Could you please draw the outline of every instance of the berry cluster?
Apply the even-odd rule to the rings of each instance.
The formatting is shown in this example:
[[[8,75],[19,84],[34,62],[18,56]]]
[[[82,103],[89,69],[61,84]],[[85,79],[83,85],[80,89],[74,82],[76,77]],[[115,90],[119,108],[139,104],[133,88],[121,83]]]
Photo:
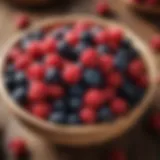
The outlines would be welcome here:
[[[110,27],[106,28],[95,24],[92,22],[78,21],[78,22],[65,25],[58,25],[41,29],[29,34],[18,42],[10,51],[8,55],[8,61],[5,72],[5,83],[12,98],[30,113],[39,118],[48,120],[55,123],[62,124],[90,124],[114,120],[117,117],[125,115],[143,96],[148,84],[147,76],[144,64],[140,57],[138,52],[132,45],[131,41],[125,37],[124,33],[120,28]]]
[[[144,4],[148,6],[154,6],[159,5],[159,0],[130,0],[133,1],[135,3],[139,4],[140,5],[144,5]]]

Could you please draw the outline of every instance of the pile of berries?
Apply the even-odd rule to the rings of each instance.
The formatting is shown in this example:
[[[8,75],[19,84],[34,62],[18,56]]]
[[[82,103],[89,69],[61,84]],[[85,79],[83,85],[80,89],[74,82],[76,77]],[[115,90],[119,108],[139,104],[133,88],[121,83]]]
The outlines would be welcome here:
[[[64,24],[43,28],[27,35],[16,44],[9,52],[5,73],[4,72],[6,86],[11,97],[23,108],[35,116],[58,124],[89,124],[112,121],[117,118],[124,115],[139,102],[142,98],[148,85],[147,75],[146,70],[137,50],[133,47],[132,43],[125,35],[122,29],[113,27],[103,27],[92,22],[87,21],[77,21],[76,23]]]
[[[159,5],[159,0],[130,0],[133,1],[133,2],[138,4],[141,5],[154,6]]]

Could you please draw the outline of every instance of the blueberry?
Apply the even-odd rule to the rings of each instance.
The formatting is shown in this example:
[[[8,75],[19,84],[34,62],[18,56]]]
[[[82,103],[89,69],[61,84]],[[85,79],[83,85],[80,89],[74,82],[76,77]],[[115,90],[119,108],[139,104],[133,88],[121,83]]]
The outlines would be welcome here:
[[[15,82],[14,78],[10,76],[6,76],[5,79],[5,84],[8,90],[11,91],[13,90],[15,86]]]
[[[105,121],[109,121],[113,120],[113,116],[109,108],[107,107],[109,106],[104,106],[98,111],[97,115],[98,113],[98,121],[102,122]]]
[[[67,103],[66,105],[65,100],[61,99],[58,99],[60,100],[56,100],[53,104],[53,107],[54,111],[65,111],[67,107]]]
[[[67,119],[66,113],[62,111],[60,112],[59,110],[58,112],[54,112],[49,118],[50,121],[54,123],[62,124],[66,123]]]
[[[80,122],[80,119],[78,115],[76,114],[69,114],[67,119],[67,123],[72,125],[77,124],[81,123]]]
[[[103,78],[101,74],[98,70],[92,69],[86,69],[84,72],[83,77],[84,83],[85,83],[90,87],[100,87],[103,83]]]
[[[15,81],[16,85],[24,85],[24,87],[27,83],[27,80],[25,74],[24,73],[19,71],[19,73],[18,71],[15,75]]]
[[[68,106],[71,111],[76,111],[80,109],[82,102],[81,98],[76,97],[72,97],[68,99]]]
[[[69,89],[69,94],[70,96],[74,96],[81,97],[84,93],[85,90],[82,86],[78,85],[73,85],[75,86],[71,86]]]
[[[15,101],[21,104],[25,103],[26,102],[27,92],[26,88],[24,87],[18,87],[20,88],[16,88],[12,93],[12,96]]]
[[[105,54],[110,52],[110,50],[108,46],[102,44],[97,46],[97,50],[99,54]]]
[[[11,76],[13,76],[15,72],[15,68],[13,64],[9,64],[6,69],[6,75]]]
[[[80,38],[81,41],[86,43],[90,45],[93,44],[93,36],[89,31],[85,31],[81,33]]]
[[[81,56],[80,55],[85,49],[89,47],[89,45],[85,43],[80,43],[76,45],[74,51],[77,56]]]
[[[45,79],[46,83],[53,84],[51,83],[56,83],[60,81],[60,77],[59,72],[56,68],[49,68],[46,73],[45,75]]]
[[[121,47],[125,49],[129,49],[130,48],[132,43],[131,42],[129,39],[124,39],[123,41],[122,39],[120,46],[121,44]]]

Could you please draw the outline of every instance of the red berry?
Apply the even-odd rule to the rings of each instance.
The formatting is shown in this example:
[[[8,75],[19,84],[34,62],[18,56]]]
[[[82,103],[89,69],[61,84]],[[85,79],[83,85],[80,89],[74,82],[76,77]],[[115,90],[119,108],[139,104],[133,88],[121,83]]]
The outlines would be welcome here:
[[[27,68],[31,62],[32,60],[29,56],[25,54],[26,55],[22,55],[18,56],[16,60],[15,61],[15,68],[19,70],[27,69]]]
[[[44,53],[44,54],[49,52],[50,54],[50,52],[53,53],[56,51],[57,47],[57,41],[51,37],[47,37],[41,44],[41,48]]]
[[[94,41],[98,44],[107,44],[110,40],[110,36],[108,31],[104,30],[105,31],[98,32],[95,36],[95,40]]]
[[[30,43],[29,43],[27,47],[27,51],[30,56],[34,58],[36,58],[42,56],[43,51],[42,51],[40,42],[38,41],[34,41]]]
[[[126,153],[122,150],[117,150],[110,152],[108,156],[108,159],[111,160],[128,160]]]
[[[30,19],[28,15],[21,14],[23,15],[18,15],[15,20],[16,27],[19,29],[23,29],[29,26],[30,22]]]
[[[128,108],[128,106],[125,100],[124,100],[120,98],[117,98],[113,100],[111,104],[111,109],[112,113],[118,116],[122,116],[123,115],[127,112]]]
[[[144,88],[148,86],[149,80],[147,76],[145,75],[141,75],[137,81],[137,83],[136,84],[141,87]]]
[[[114,65],[114,57],[111,55],[105,55],[100,57],[100,63],[99,61],[100,68],[104,74],[109,72],[113,69]]]
[[[101,90],[95,89],[90,89],[84,96],[84,103],[92,108],[96,109],[99,108],[104,101],[103,92],[99,91]]]
[[[45,64],[46,62],[47,67],[52,67],[61,68],[63,64],[62,62],[62,58],[58,55],[54,54],[56,55],[51,54],[53,55],[48,55],[46,58]]]
[[[87,107],[84,107],[80,112],[80,118],[82,121],[83,122],[87,124],[91,124],[95,122],[96,120],[96,112]]]
[[[108,2],[103,1],[99,1],[96,6],[96,12],[100,15],[104,15],[108,13],[109,11],[110,13],[110,6],[106,3]]]
[[[42,119],[46,119],[49,115],[51,110],[50,109],[49,105],[45,103],[36,103],[38,104],[34,104],[32,107],[32,111],[31,111],[33,115]]]
[[[12,140],[9,144],[9,146],[8,146],[14,157],[15,156],[17,158],[26,152],[27,150],[25,141],[20,138],[16,138]]]
[[[65,37],[65,38],[68,43],[69,44],[73,46],[76,45],[79,39],[76,33],[72,32],[68,32]]]
[[[107,83],[111,86],[118,88],[123,84],[123,79],[122,75],[118,72],[112,72],[112,74],[111,72],[107,78],[109,79],[107,79]]]
[[[58,85],[51,85],[53,86],[49,86],[48,89],[48,95],[56,99],[63,97],[65,92],[63,88],[64,87],[62,87]]]
[[[80,81],[82,75],[81,70],[82,69],[78,66],[73,64],[71,65],[69,65],[64,68],[62,76],[65,82],[69,83],[70,84],[74,84]]]
[[[104,88],[103,94],[105,102],[109,102],[115,98],[116,96],[116,90],[114,88],[110,87],[109,87],[105,89]]]
[[[30,67],[29,65],[28,71],[28,75],[29,79],[31,79],[40,80],[44,78],[45,70],[43,65],[42,67],[42,65],[37,63],[33,63]]]
[[[156,35],[154,36],[153,36],[150,43],[151,43],[151,47],[155,50],[159,51],[160,49],[160,35]]]
[[[160,112],[155,112],[157,113],[152,114],[149,120],[150,126],[152,129],[158,133],[160,133]]]
[[[23,54],[21,50],[22,49],[16,48],[12,48],[10,52],[9,51],[8,59],[12,61],[16,61],[19,57],[20,56],[22,55],[20,54]]]
[[[35,81],[36,82],[32,82],[29,87],[28,95],[28,99],[32,101],[40,101],[46,98],[47,96],[47,88],[45,84],[41,82]]]
[[[96,52],[97,51],[92,48],[87,48],[86,51],[85,49],[81,55],[80,59],[81,61],[84,65],[84,66],[89,67],[95,67],[98,63],[98,53]]]
[[[133,60],[129,65],[128,68],[128,72],[131,77],[135,78],[139,78],[139,76],[140,76],[144,73],[145,69],[143,62],[139,59],[135,59],[137,60]]]

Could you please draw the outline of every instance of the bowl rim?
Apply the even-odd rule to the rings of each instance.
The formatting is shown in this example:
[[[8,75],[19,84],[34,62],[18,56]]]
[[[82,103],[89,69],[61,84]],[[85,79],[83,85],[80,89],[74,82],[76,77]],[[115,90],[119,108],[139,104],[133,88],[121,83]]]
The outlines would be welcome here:
[[[137,36],[125,26],[114,21],[108,20],[104,20],[95,16],[90,15],[86,15],[80,14],[82,15],[68,15],[62,16],[52,17],[39,23],[38,23],[34,26],[14,37],[6,43],[1,51],[0,68],[0,94],[3,104],[8,107],[11,112],[12,112],[21,119],[28,123],[29,123],[43,130],[53,133],[53,132],[60,133],[69,134],[67,135],[74,134],[80,134],[84,135],[89,132],[92,132],[106,130],[106,128],[111,129],[115,127],[116,126],[122,129],[123,130],[128,129],[130,125],[129,124],[133,122],[134,123],[144,112],[146,107],[153,99],[154,94],[157,88],[157,83],[155,83],[155,80],[157,76],[158,72],[158,71],[154,62],[154,59],[149,48],[143,43],[138,36]],[[147,93],[144,96],[141,102],[137,106],[124,116],[115,120],[114,122],[108,123],[97,124],[89,125],[77,125],[73,126],[67,125],[60,125],[53,123],[49,123],[48,121],[42,120],[38,118],[33,116],[29,113],[23,109],[17,104],[12,99],[9,95],[5,87],[4,82],[4,75],[3,77],[4,72],[5,64],[8,51],[17,41],[31,31],[42,28],[43,26],[47,26],[57,24],[58,22],[63,23],[65,23],[74,22],[78,20],[90,20],[98,24],[105,26],[109,26],[120,27],[124,28],[124,31],[127,36],[129,36],[132,41],[136,44],[136,48],[140,49],[142,51],[147,51],[147,53],[141,52],[141,56],[145,63],[148,69],[148,73],[150,81],[150,85],[149,85]],[[125,123],[127,125],[120,125],[124,123]],[[139,113],[135,114],[136,110]],[[126,123],[126,120],[129,121]]]

